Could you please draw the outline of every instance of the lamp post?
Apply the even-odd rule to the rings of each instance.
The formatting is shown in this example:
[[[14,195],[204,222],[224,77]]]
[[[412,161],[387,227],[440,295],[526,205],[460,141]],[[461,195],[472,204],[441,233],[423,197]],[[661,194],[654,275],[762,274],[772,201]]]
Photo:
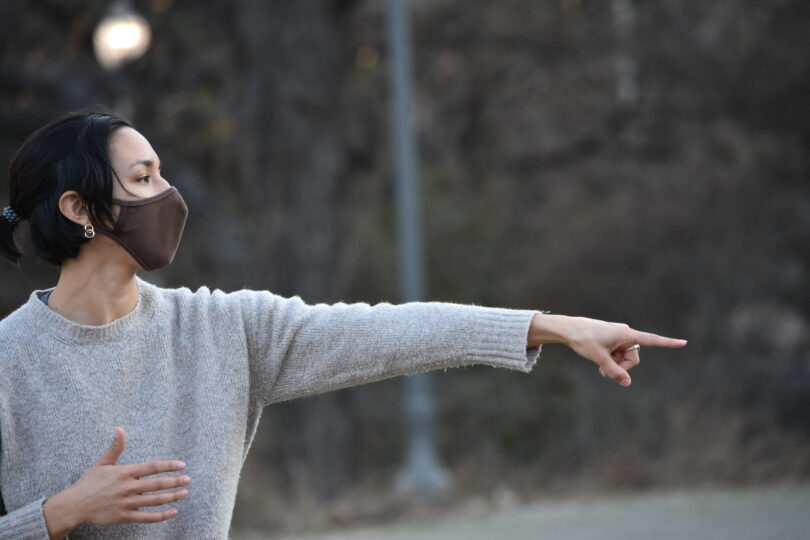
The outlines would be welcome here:
[[[127,116],[131,115],[133,106],[127,83],[126,75],[122,68],[125,64],[143,56],[148,49],[151,41],[151,29],[146,19],[134,11],[128,0],[113,0],[110,4],[106,14],[96,27],[93,36],[93,42],[96,58],[104,69],[113,73],[118,87],[116,109]]]
[[[417,153],[411,117],[411,75],[408,13],[405,0],[389,0],[389,37],[392,56],[390,74],[393,97],[392,102],[393,123],[392,128],[393,149],[396,163],[396,192],[400,264],[400,287],[402,299],[406,302],[424,300],[425,286],[420,211],[418,192]],[[431,494],[450,486],[450,475],[439,463],[433,431],[435,415],[429,373],[418,373],[406,378],[406,403],[405,408],[408,430],[408,446],[405,467],[396,475],[395,486],[397,490],[410,493]]]

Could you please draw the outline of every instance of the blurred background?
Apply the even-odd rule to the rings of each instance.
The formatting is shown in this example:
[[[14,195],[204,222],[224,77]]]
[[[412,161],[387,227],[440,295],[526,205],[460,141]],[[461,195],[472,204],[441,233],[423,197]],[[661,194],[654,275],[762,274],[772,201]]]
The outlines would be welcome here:
[[[405,516],[440,515],[470,506],[501,511],[530,503],[675,490],[760,489],[767,501],[773,485],[805,486],[810,474],[810,183],[810,5],[804,0],[656,0],[405,0],[411,64],[409,114],[416,143],[414,169],[426,299],[538,310],[624,322],[642,330],[690,340],[683,351],[644,350],[630,389],[622,389],[562,345],[547,346],[531,375],[477,366],[431,374],[437,457],[451,481],[447,489],[431,496],[406,496],[392,487],[408,453],[405,377],[267,407],[240,482],[233,527],[265,536],[388,522]],[[3,0],[0,13],[7,26],[0,38],[0,161],[6,172],[14,151],[32,131],[64,112],[99,103],[127,114],[160,155],[165,176],[182,192],[191,212],[174,264],[141,277],[163,286],[266,289],[312,302],[402,301],[396,147],[390,4],[374,0],[232,1],[139,0],[117,6],[102,0]],[[93,34],[111,10],[127,8],[148,22],[152,38],[139,57],[119,64],[95,51]],[[20,270],[0,264],[0,317],[24,303],[32,289],[55,286],[59,270],[29,256]],[[1,202],[8,200],[8,175],[3,173]]]

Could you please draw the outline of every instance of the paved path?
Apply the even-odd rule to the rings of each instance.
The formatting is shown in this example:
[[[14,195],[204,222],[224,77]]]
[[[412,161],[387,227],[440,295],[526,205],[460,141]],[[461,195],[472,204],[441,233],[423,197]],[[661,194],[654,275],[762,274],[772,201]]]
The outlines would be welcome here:
[[[536,503],[494,513],[476,514],[458,512],[432,521],[402,521],[389,526],[347,530],[316,535],[283,537],[287,540],[502,540],[675,540],[690,539],[713,540],[793,540],[810,539],[810,485],[735,490],[689,491],[628,496]],[[234,540],[254,540],[262,536],[234,536]]]

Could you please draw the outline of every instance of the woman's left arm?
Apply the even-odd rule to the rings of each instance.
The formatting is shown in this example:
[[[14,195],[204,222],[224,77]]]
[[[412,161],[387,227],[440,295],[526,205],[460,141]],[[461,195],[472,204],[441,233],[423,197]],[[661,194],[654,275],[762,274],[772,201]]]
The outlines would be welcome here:
[[[531,371],[540,353],[541,344],[528,346],[529,327],[533,318],[540,311],[511,309],[439,302],[379,303],[372,306],[366,303],[307,304],[299,297],[286,298],[265,290],[241,290],[224,294],[229,313],[239,316],[245,333],[251,373],[251,392],[263,407],[272,403],[417,372],[474,364],[483,364],[526,372]]]

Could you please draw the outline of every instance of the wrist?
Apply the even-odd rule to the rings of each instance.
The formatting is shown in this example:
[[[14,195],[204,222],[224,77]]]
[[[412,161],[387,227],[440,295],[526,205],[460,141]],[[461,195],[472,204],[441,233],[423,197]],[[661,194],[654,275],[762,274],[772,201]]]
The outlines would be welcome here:
[[[528,338],[528,347],[535,347],[549,343],[562,343],[566,344],[569,342],[573,323],[573,317],[562,315],[543,313],[537,313],[532,319],[530,326]]]
[[[48,498],[44,505],[43,510],[50,540],[61,540],[76,527],[81,523],[71,503],[71,496],[68,488]]]

